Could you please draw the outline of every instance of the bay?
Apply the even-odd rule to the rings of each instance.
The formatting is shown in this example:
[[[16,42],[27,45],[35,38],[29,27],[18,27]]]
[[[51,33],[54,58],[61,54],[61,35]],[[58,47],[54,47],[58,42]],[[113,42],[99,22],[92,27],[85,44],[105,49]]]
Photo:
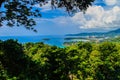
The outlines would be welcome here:
[[[64,44],[63,46],[65,36],[63,35],[41,35],[43,36],[39,35],[41,36],[0,36],[0,40],[4,40],[3,41],[5,40],[12,39],[16,40],[20,43],[35,42],[33,43],[38,42],[42,42],[49,45],[61,47],[64,47]]]

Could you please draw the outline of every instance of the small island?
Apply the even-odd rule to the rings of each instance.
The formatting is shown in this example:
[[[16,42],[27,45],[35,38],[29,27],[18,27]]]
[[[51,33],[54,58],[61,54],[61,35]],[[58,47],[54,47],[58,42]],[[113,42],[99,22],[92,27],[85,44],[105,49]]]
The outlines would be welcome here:
[[[44,38],[41,40],[48,41],[51,39],[49,38]]]

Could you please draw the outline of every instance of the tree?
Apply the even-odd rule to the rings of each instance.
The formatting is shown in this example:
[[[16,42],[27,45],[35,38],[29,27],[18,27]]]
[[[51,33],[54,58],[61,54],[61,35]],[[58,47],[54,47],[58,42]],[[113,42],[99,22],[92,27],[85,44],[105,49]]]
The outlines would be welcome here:
[[[32,61],[31,58],[24,54],[23,47],[23,46],[16,41],[12,40],[8,40],[6,41],[0,42],[1,47],[0,50],[0,79],[5,80],[9,80],[7,79],[12,80],[34,80],[32,79],[38,80],[39,77],[39,79],[41,78],[40,67],[38,63],[35,63],[35,61]]]
[[[103,78],[105,80],[119,80],[120,79],[119,75],[120,77],[120,65],[119,64],[120,60],[119,56],[120,54],[118,50],[120,49],[116,48],[119,46],[116,46],[116,44],[109,42],[105,42],[103,43],[99,46],[99,50],[101,54],[100,53],[100,58],[102,62],[102,64],[98,66],[99,74],[103,75],[100,77]]]
[[[47,1],[49,0],[0,0],[0,26],[2,26],[5,20],[8,23],[5,23],[9,26],[11,26],[18,25],[16,26],[24,25],[25,27],[25,28],[36,31],[33,27],[35,24],[36,26],[36,23],[34,19],[34,17],[41,17],[40,10],[41,9],[37,8],[35,10],[33,9],[35,4],[40,4],[40,6],[47,4],[48,3]],[[84,12],[91,4],[92,6],[92,2],[94,2],[94,0],[51,0],[52,9],[53,8],[59,7],[57,8],[65,7],[66,11],[69,13],[71,12],[82,11]]]

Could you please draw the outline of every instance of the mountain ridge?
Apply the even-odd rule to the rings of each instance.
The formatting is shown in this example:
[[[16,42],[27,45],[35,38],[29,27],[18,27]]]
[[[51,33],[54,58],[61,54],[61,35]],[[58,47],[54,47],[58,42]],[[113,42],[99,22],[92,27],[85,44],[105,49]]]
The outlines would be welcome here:
[[[84,33],[72,34],[68,34],[65,36],[116,36],[120,35],[120,28],[117,28],[119,29],[109,31],[107,32],[88,32]]]

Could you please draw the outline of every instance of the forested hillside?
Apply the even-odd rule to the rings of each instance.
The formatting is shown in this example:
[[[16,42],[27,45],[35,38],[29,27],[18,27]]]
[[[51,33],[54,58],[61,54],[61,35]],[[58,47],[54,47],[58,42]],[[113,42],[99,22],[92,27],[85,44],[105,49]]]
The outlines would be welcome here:
[[[6,41],[0,41],[0,79],[3,80],[120,80],[120,43],[105,42],[97,44],[93,43],[84,42],[80,42],[74,45],[63,48],[60,48],[55,46],[51,46],[41,43],[42,42],[36,43],[29,43],[21,44],[16,41],[12,40],[8,40]]]

